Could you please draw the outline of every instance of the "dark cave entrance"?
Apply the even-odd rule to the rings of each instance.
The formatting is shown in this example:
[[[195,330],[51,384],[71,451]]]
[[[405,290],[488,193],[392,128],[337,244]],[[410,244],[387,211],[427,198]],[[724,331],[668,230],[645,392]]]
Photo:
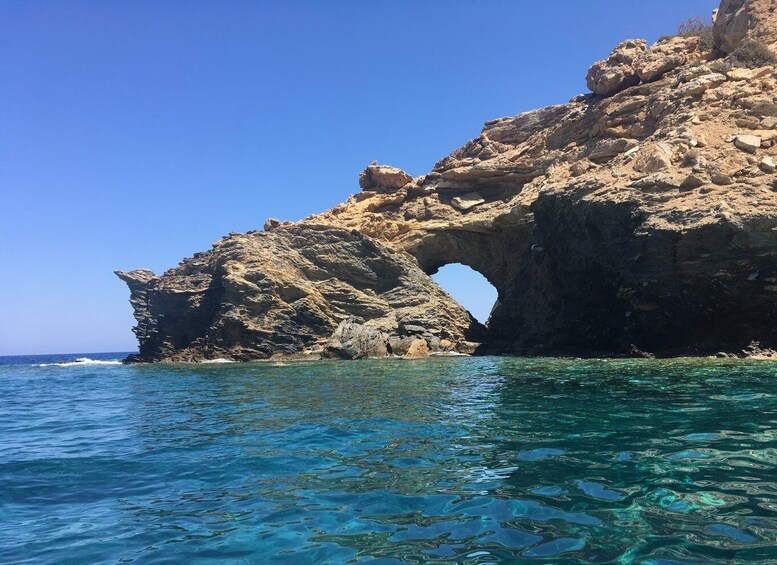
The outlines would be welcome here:
[[[451,263],[441,267],[432,276],[433,280],[481,323],[486,324],[490,314],[498,298],[497,290],[482,274],[468,266],[460,263]]]

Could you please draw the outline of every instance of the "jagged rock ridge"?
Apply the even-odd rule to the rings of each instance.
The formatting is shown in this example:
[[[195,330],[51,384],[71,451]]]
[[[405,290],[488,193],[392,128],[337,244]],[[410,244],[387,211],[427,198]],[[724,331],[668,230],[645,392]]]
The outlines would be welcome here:
[[[773,68],[732,68],[724,53],[750,36],[772,46],[777,38],[771,0],[723,1],[716,23],[716,50],[703,52],[696,38],[667,38],[650,47],[635,39],[618,46],[610,57],[593,65],[587,76],[595,94],[576,97],[568,103],[486,123],[480,135],[435,165],[430,174],[414,179],[399,169],[373,164],[361,176],[362,191],[336,207],[293,226],[269,220],[266,234],[232,235],[206,255],[193,258],[159,278],[144,270],[120,275],[130,283],[143,360],[198,359],[217,355],[246,360],[302,352],[347,357],[432,350],[473,351],[473,340],[483,343],[478,351],[592,355],[641,351],[666,355],[739,351],[753,339],[770,348],[777,346],[777,208],[776,179],[777,77]],[[353,296],[316,290],[324,318],[289,313],[279,286],[256,284],[282,271],[292,272],[297,285],[333,280],[362,292],[349,276],[369,256],[341,243],[346,234],[355,234],[389,264],[406,274],[390,277],[401,300],[374,309],[348,309]],[[482,273],[496,288],[499,296],[485,333],[426,276],[448,263],[463,263]],[[297,268],[295,255],[306,255],[313,244],[323,246],[340,261],[319,265],[316,274]],[[401,312],[414,312],[413,297],[435,302],[436,319],[429,310],[422,324],[401,324]],[[196,338],[180,340],[180,314],[191,310],[199,324]],[[252,285],[230,294],[224,290],[247,271]],[[191,288],[197,289],[196,305],[183,307],[176,301]],[[254,240],[282,247],[282,253],[259,253],[263,245]],[[373,291],[378,298],[384,270],[378,269]],[[300,235],[300,229],[315,230],[318,243]],[[391,344],[412,334],[414,338],[396,349]],[[268,303],[267,310],[256,310],[255,303]]]
[[[264,232],[230,235],[215,244],[213,249],[185,261],[159,278],[148,270],[116,273],[129,285],[138,325],[135,330],[140,343],[139,361],[195,361],[218,358],[245,360],[302,354],[322,354],[326,357],[351,358],[412,354],[420,339],[428,350],[472,352],[485,329],[423,273],[413,259],[355,231],[310,226],[295,226]]]

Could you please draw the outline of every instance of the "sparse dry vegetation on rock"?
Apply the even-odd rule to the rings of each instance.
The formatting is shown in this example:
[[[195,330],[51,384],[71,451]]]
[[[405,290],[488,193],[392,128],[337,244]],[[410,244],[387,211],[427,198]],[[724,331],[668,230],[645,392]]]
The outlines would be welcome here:
[[[714,47],[713,25],[704,21],[701,17],[694,17],[682,22],[678,27],[678,31],[677,36],[682,37],[695,37],[699,38],[699,49],[703,51],[711,51]]]
[[[757,40],[748,40],[739,47],[727,58],[732,67],[738,67],[752,69],[760,68],[769,65],[773,65],[777,64],[777,55],[773,52],[765,45]]]

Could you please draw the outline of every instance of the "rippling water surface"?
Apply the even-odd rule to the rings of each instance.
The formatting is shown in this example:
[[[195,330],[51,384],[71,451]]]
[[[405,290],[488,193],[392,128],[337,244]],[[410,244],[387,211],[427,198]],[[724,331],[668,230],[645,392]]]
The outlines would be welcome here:
[[[477,358],[161,366],[130,366],[84,363],[35,365],[58,359],[0,358],[0,561],[18,563],[210,562],[215,563],[517,563],[539,561],[558,563],[777,563],[777,363],[694,360],[656,361],[597,361],[496,358]]]

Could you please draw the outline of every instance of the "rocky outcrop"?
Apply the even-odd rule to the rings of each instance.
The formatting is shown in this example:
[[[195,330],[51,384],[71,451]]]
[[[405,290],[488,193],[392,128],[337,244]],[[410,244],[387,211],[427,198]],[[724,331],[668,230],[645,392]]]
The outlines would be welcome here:
[[[640,79],[638,72],[635,67],[635,63],[643,58],[646,50],[646,40],[627,40],[617,46],[608,58],[600,61],[591,66],[586,77],[587,86],[592,92],[605,96],[614,94],[639,83]]]
[[[586,77],[588,88],[597,95],[610,96],[638,84],[655,81],[667,73],[701,57],[699,37],[668,36],[661,39],[653,46],[646,48],[646,40],[629,40],[619,44],[608,58],[595,63],[590,68]]]
[[[396,191],[412,181],[412,177],[407,173],[401,169],[394,167],[383,165],[379,165],[373,162],[359,175],[359,185],[363,190],[383,192],[389,192]]]
[[[773,49],[777,49],[777,23],[775,16],[777,9],[777,0],[723,0],[716,14],[714,25],[714,36],[716,48],[725,53],[732,53],[748,39],[756,40]]]
[[[644,41],[629,41],[618,47],[611,58],[594,66],[588,76],[594,94],[575,97],[568,103],[487,122],[478,136],[437,163],[426,176],[388,181],[373,164],[362,191],[331,209],[292,226],[275,223],[263,234],[234,235],[158,278],[145,271],[119,275],[130,284],[143,360],[190,359],[217,356],[248,359],[306,351],[337,358],[457,351],[498,352],[521,354],[714,354],[721,351],[738,352],[754,339],[765,348],[777,349],[777,166],[777,75],[774,68],[736,69],[714,52],[701,52],[694,40],[664,40],[647,50]],[[427,277],[448,263],[463,263],[483,274],[499,291],[486,333]]]
[[[318,226],[290,226],[263,232],[232,234],[159,277],[146,270],[116,274],[129,285],[138,325],[135,330],[140,343],[139,361],[196,361],[219,358],[246,360],[302,354],[344,358],[403,355],[416,337],[424,340],[430,351],[473,352],[484,328],[422,272],[411,257],[379,243],[358,232]]]
[[[678,36],[661,39],[636,60],[634,66],[637,74],[642,82],[653,82],[668,72],[677,68],[687,63],[699,49],[699,37],[683,37]]]

